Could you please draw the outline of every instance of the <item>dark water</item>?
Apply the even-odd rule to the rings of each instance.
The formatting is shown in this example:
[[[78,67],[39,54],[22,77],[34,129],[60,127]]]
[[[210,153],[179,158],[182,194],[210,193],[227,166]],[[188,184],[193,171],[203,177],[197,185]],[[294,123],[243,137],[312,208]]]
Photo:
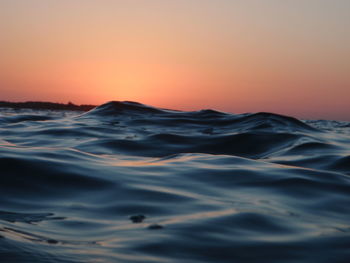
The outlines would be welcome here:
[[[235,115],[208,110],[193,112],[168,111],[128,102],[116,102],[103,105],[87,113],[57,112],[24,110],[18,111],[2,109],[0,115],[0,262],[189,262],[350,262],[350,123],[330,121],[300,121],[293,118],[267,113]]]

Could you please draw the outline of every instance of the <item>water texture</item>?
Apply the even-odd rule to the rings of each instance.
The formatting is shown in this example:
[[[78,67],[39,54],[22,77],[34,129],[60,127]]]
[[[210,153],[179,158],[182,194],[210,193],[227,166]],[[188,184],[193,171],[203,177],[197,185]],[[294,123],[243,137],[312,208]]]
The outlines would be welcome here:
[[[287,262],[350,263],[350,123],[331,121],[302,121],[289,117],[268,113],[234,115],[210,110],[187,112],[160,109],[133,102],[109,102],[85,113],[49,111],[0,109],[0,262],[45,262],[49,263],[108,262],[184,262],[188,263],[211,262]]]

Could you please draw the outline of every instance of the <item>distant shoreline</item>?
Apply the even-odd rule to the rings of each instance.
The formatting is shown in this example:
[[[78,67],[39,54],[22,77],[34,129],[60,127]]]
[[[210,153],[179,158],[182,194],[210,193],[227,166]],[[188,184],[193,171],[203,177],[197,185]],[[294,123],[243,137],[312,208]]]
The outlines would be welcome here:
[[[22,109],[26,109],[47,110],[60,110],[81,111],[88,111],[96,107],[95,105],[76,105],[70,102],[66,104],[62,103],[44,102],[29,101],[25,102],[16,102],[0,101],[0,108],[5,108]]]

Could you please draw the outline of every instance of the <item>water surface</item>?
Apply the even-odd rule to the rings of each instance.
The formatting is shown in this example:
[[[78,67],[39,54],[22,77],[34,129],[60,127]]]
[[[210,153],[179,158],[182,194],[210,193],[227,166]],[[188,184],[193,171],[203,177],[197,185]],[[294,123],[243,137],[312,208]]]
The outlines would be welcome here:
[[[234,115],[210,110],[187,112],[165,110],[131,102],[109,102],[86,113],[0,109],[0,262],[45,262],[49,263],[108,262],[184,262],[188,263],[211,262],[350,262],[350,123],[331,121],[303,121],[289,117],[268,113]]]

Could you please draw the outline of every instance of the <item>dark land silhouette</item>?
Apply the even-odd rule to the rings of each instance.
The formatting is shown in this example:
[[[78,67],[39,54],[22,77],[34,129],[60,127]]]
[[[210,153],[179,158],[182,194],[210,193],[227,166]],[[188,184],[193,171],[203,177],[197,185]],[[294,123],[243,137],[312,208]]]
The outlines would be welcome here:
[[[16,102],[0,101],[0,108],[7,108],[22,109],[26,109],[47,110],[61,110],[82,111],[88,111],[96,107],[95,105],[77,105],[70,102],[66,104],[62,103],[44,102],[33,101],[21,102]]]

